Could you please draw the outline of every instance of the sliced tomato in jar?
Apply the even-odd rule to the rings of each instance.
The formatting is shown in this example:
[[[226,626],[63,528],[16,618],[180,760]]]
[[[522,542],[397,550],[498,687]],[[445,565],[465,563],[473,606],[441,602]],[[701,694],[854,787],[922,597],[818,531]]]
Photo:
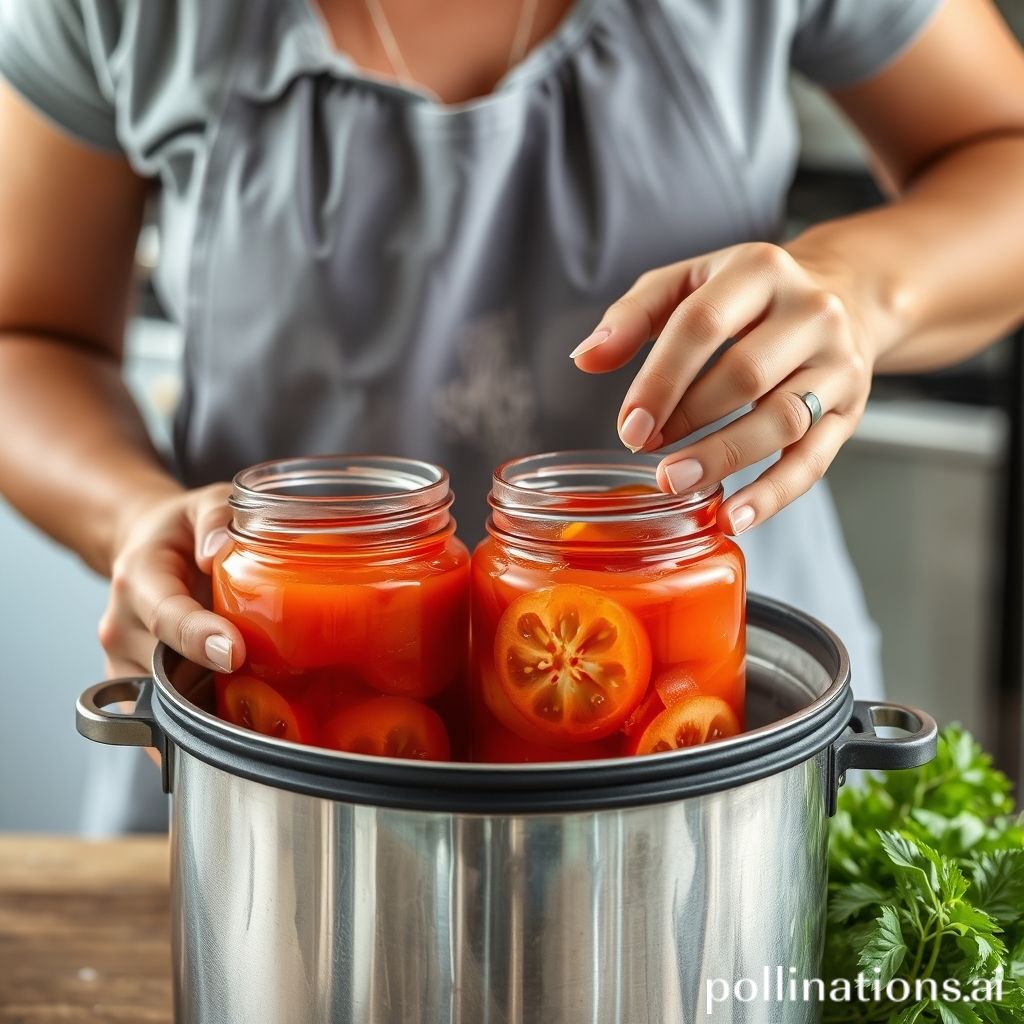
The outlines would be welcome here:
[[[699,695],[721,697],[742,720],[744,709],[745,681],[745,662],[741,648],[723,662],[693,662],[672,667],[656,675],[654,685],[666,706],[670,706],[687,697]]]
[[[499,683],[496,675],[490,666],[484,663],[484,659],[479,659],[478,671],[480,691],[486,708],[494,717],[500,725],[514,734],[526,743],[533,746],[546,746],[552,749],[557,749],[559,740],[518,710],[512,703],[503,686]]]
[[[344,710],[325,727],[323,739],[324,745],[340,751],[385,757],[439,761],[450,760],[450,742],[444,723],[437,713],[422,703],[405,697],[379,696],[356,704]]]
[[[717,697],[703,696],[692,696],[677,702],[658,715],[635,740],[631,753],[645,755],[700,745],[711,741],[737,735],[740,731],[740,724],[735,714],[726,702]]]
[[[269,684],[249,675],[236,674],[218,679],[218,712],[221,717],[237,725],[265,735],[294,742],[308,742],[310,734],[309,724],[303,715]]]
[[[585,742],[602,738],[619,729],[641,701],[645,693],[651,670],[650,643],[642,626],[627,608],[593,588],[565,584],[521,596],[507,608],[499,623],[495,640],[494,657],[497,679],[513,707],[532,725],[555,742]]]
[[[603,542],[610,543],[621,542],[624,536],[621,524],[594,522],[570,522],[562,529],[560,537],[561,541],[575,541],[593,543]],[[658,488],[647,485],[624,485],[602,491],[591,492],[586,495],[577,495],[566,493],[565,509],[581,511],[591,506],[584,498],[600,498],[608,496],[635,496],[660,493]]]

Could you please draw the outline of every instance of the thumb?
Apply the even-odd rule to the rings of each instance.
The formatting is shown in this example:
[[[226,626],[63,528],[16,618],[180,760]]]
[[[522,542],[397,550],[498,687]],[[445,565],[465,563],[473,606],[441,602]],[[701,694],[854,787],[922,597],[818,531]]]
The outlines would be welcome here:
[[[232,511],[226,502],[232,488],[227,484],[216,484],[196,492],[196,499],[190,510],[190,518],[193,524],[194,540],[194,556],[197,567],[205,574],[210,574],[213,558],[229,540],[228,526],[232,518]]]

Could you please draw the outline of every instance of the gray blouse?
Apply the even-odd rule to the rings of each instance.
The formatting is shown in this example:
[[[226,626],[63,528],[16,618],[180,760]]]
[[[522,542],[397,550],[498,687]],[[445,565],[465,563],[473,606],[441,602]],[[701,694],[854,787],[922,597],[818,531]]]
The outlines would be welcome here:
[[[925,24],[939,0],[577,0],[561,25],[484,98],[445,107],[423,93],[366,75],[334,48],[311,0],[5,0],[0,28],[0,72],[25,98],[65,130],[92,145],[123,153],[139,173],[155,180],[163,248],[155,282],[168,310],[185,331],[187,382],[175,432],[178,471],[190,485],[228,478],[242,466],[276,456],[333,451],[380,451],[436,460],[452,471],[462,535],[472,542],[482,531],[491,468],[506,457],[543,449],[617,445],[615,417],[634,367],[597,378],[577,372],[567,354],[594,326],[604,307],[646,269],[737,241],[777,237],[799,143],[786,83],[791,65],[829,86],[867,78],[892,60]],[[875,640],[825,489],[821,486],[744,539],[752,588],[807,608],[837,629],[851,648],[858,690],[865,696],[880,689]]]

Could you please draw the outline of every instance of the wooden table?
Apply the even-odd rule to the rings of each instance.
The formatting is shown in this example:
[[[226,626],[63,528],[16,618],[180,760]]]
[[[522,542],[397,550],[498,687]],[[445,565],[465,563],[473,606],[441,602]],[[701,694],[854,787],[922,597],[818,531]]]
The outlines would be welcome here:
[[[0,836],[0,1024],[128,1024],[172,1024],[167,843],[165,838],[132,838],[95,842],[59,837]]]

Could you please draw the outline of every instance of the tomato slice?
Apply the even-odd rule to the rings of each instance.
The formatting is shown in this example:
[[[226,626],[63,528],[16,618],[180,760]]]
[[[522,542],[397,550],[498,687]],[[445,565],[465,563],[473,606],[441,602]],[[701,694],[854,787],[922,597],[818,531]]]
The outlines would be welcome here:
[[[450,760],[450,742],[444,723],[437,713],[422,703],[405,697],[378,696],[349,707],[327,724],[324,735],[324,744],[333,749],[354,753],[396,758],[442,761]]]
[[[221,717],[237,725],[268,736],[299,743],[308,741],[309,733],[308,723],[285,698],[270,685],[250,675],[235,674],[225,678],[223,683],[218,687],[218,711]]]
[[[684,699],[668,708],[654,719],[635,742],[635,748],[630,752],[641,755],[691,747],[715,740],[737,735],[740,730],[739,721],[730,707],[721,698],[708,696],[692,696]]]
[[[628,609],[593,588],[565,584],[521,596],[507,608],[498,625],[493,656],[498,680],[513,707],[539,731],[557,742],[582,742],[602,738],[619,729],[643,698],[651,671],[650,644],[644,629]]]
[[[512,703],[504,687],[497,681],[497,677],[491,666],[482,663],[484,659],[480,659],[478,670],[480,691],[486,708],[502,726],[531,746],[546,746],[552,749],[557,749],[559,745],[559,737],[553,736],[517,709]]]
[[[621,525],[592,522],[570,522],[562,529],[561,540],[593,543],[602,542],[612,543],[621,540],[623,536]],[[586,495],[575,495],[566,491],[566,508],[580,511],[588,507],[588,503],[582,498],[589,497],[618,496],[634,496],[660,493],[659,489],[653,486],[636,484],[637,485],[625,485]]]

